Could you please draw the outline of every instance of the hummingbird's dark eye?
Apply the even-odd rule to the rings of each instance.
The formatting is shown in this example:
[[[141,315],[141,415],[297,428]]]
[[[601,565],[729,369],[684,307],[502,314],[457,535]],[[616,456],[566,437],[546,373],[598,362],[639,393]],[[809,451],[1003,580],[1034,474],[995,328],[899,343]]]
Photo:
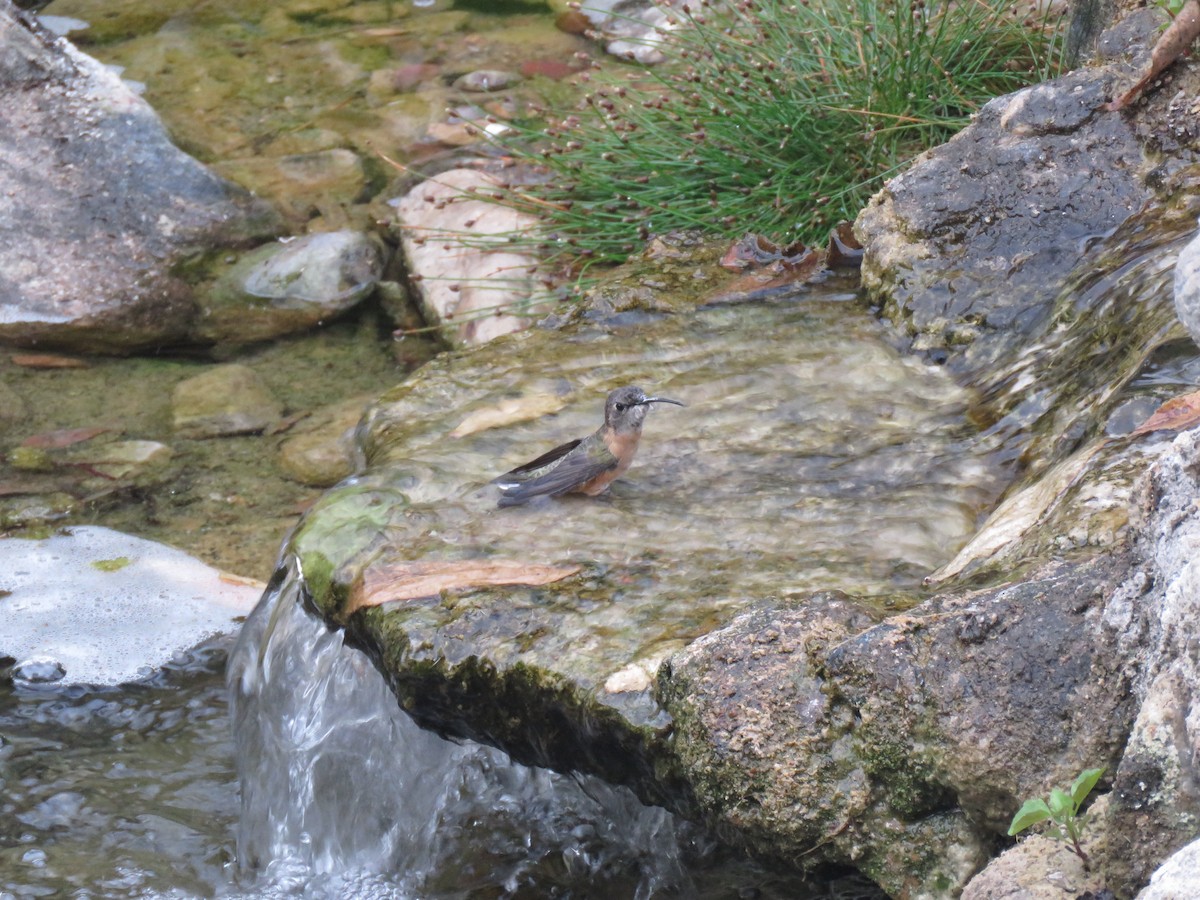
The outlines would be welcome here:
[[[628,408],[628,404],[618,402],[615,406],[618,413],[623,413]]]

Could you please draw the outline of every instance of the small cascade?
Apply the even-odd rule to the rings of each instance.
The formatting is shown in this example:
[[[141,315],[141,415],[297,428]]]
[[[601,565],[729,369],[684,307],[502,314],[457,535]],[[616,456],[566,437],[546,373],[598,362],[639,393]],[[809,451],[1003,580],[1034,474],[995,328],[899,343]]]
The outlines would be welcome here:
[[[715,859],[722,851],[696,827],[659,808],[643,806],[630,792],[590,778],[572,777],[514,764],[502,751],[471,742],[453,743],[421,729],[402,711],[371,661],[305,608],[305,586],[294,559],[281,570],[247,623],[230,658],[229,672],[242,803],[237,845],[243,890],[256,897],[297,893],[377,898],[465,896],[480,889],[506,896],[524,890],[544,896],[555,885],[566,890],[607,885],[613,896],[706,895],[714,864],[740,885],[763,875],[748,864]],[[807,889],[793,882],[781,896],[825,896],[826,885]]]

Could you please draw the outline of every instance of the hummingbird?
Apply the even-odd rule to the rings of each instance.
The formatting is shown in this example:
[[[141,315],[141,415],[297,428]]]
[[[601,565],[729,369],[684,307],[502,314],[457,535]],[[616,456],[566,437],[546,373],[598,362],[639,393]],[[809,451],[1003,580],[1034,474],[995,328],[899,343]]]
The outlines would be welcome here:
[[[539,496],[555,496],[575,492],[594,497],[606,490],[611,482],[628,470],[636,453],[645,417],[651,403],[668,403],[684,407],[680,401],[659,397],[647,397],[640,387],[626,386],[611,391],[606,398],[604,424],[590,436],[568,442],[494,479],[501,492],[498,506],[502,508],[522,504]]]

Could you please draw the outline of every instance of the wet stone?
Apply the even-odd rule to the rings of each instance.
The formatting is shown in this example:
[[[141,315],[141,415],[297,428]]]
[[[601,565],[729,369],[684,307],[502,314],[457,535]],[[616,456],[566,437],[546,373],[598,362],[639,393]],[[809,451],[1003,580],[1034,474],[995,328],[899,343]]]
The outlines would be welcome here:
[[[267,245],[245,256],[212,286],[202,304],[205,313],[197,330],[201,338],[219,343],[248,343],[270,339],[323,324],[349,310],[371,294],[382,271],[384,258],[379,242],[364,233],[346,230],[312,234],[285,242]]]
[[[344,622],[352,639],[373,649],[404,707],[434,730],[495,742],[523,761],[589,771],[685,806],[688,789],[660,771],[670,723],[651,691],[664,659],[766,597],[799,597],[825,587],[876,597],[911,590],[968,538],[976,517],[1000,488],[996,472],[972,455],[963,413],[970,398],[939,371],[900,356],[882,340],[881,328],[854,304],[811,298],[772,306],[713,307],[691,316],[647,317],[634,329],[583,322],[561,333],[529,332],[431,362],[369,412],[360,431],[367,469],[321,498],[285,551],[297,555],[317,603],[331,621]],[[566,440],[586,435],[599,425],[606,391],[627,382],[687,403],[687,408],[654,406],[634,467],[599,498],[565,497],[500,511],[491,478]],[[426,597],[409,589],[416,562],[460,576]],[[495,565],[516,573],[514,586],[479,588],[476,579]],[[374,605],[345,617],[346,602]],[[613,740],[629,752],[608,752]]]
[[[289,477],[304,484],[319,487],[329,487],[351,474],[354,468],[354,431],[372,397],[358,397],[318,410],[294,427],[280,447],[280,466]]]
[[[1174,296],[1175,308],[1179,319],[1195,342],[1200,344],[1200,235],[1185,246],[1179,255],[1174,272]]]
[[[955,139],[925,154],[910,170],[890,181],[859,216],[855,229],[866,249],[862,270],[864,285],[883,302],[886,314],[912,336],[920,349],[951,348],[950,362],[957,367],[978,371],[999,355],[1016,351],[1050,319],[1053,304],[1079,259],[1081,248],[1101,230],[1111,231],[1142,207],[1150,193],[1142,181],[1143,153],[1132,126],[1121,117],[1097,111],[1113,84],[1114,73],[1100,69],[1087,69],[990,101]]]
[[[18,662],[12,669],[12,675],[15,680],[27,682],[31,684],[42,684],[60,681],[66,676],[66,671],[62,664],[52,659],[35,658]]]
[[[332,204],[355,200],[365,188],[367,179],[361,158],[351,150],[336,148],[317,152],[277,157],[253,157],[223,161],[213,166],[222,175],[271,201],[293,223],[302,224],[327,203]]]
[[[453,85],[456,89],[468,92],[491,92],[504,90],[515,85],[522,79],[514,73],[500,70],[477,70],[461,76],[454,81]]]
[[[154,481],[156,476],[164,475],[174,453],[170,447],[160,442],[148,440],[111,441],[96,448],[88,448],[75,454],[71,460],[86,464],[90,470],[107,479],[145,483]]]
[[[259,376],[251,368],[238,364],[231,364],[216,367],[177,384],[172,399],[174,427],[179,437],[206,438],[260,432],[280,419],[283,407]]]

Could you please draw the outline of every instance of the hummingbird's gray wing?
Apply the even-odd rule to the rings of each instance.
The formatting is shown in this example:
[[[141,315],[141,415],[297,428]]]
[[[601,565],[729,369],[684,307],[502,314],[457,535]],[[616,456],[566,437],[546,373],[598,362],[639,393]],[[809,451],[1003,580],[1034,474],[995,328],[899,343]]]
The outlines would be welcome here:
[[[538,470],[546,468],[567,454],[581,443],[583,439],[576,439],[556,447],[533,460],[515,468],[493,479],[493,483],[499,484],[523,481],[537,474]]]
[[[521,504],[540,496],[557,496],[575,489],[605,472],[617,467],[618,461],[601,443],[598,447],[592,442],[577,450],[584,441],[576,440],[555,448],[542,456],[499,477],[494,481],[502,491],[498,506],[507,507]]]

